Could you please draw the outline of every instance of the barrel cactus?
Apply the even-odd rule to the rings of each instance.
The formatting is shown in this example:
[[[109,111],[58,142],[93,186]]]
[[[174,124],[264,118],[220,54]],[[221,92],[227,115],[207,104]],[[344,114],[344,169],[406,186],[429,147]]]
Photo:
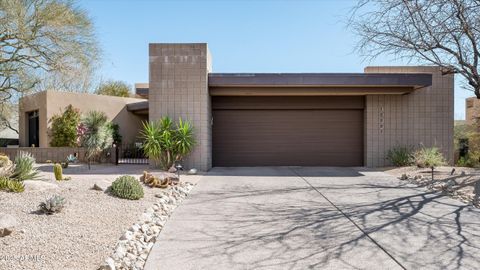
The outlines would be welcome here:
[[[61,164],[57,163],[53,165],[53,167],[55,179],[58,181],[64,180],[63,179],[63,170]]]
[[[132,176],[125,175],[117,178],[112,184],[110,188],[110,192],[115,196],[120,198],[132,200],[137,200],[144,197],[144,193],[143,188],[139,181],[138,181]]]
[[[59,181],[65,180],[69,180],[72,178],[70,177],[63,177],[63,168],[62,164],[58,163],[56,163],[53,168],[54,170],[54,175],[56,180]]]

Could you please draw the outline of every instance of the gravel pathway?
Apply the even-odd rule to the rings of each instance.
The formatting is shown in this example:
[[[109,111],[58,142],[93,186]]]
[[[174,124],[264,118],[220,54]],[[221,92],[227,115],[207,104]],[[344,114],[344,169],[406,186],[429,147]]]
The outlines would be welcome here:
[[[59,188],[55,190],[26,192],[19,194],[0,192],[0,208],[2,212],[13,215],[17,218],[19,224],[11,235],[0,239],[0,269],[96,269],[111,253],[119,237],[135,222],[145,209],[152,206],[156,201],[155,194],[159,193],[159,189],[145,188],[145,197],[137,201],[125,200],[113,197],[103,192],[90,189],[96,181],[106,181],[111,182],[120,175],[129,174],[138,177],[148,166],[130,165],[115,166],[97,165],[89,171],[84,168],[69,168],[64,171],[64,175],[73,178],[69,181],[57,182]],[[50,195],[55,193],[63,196],[67,199],[67,204],[63,212],[50,216],[35,214],[38,204]],[[43,178],[51,183],[56,183],[52,171],[51,164],[40,165]]]

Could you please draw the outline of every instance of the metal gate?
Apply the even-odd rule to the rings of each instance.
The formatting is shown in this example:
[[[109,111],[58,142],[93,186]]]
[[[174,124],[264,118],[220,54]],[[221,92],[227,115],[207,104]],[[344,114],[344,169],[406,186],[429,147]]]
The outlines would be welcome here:
[[[121,164],[149,164],[149,161],[144,152],[142,148],[142,143],[138,142],[133,143],[125,143],[119,144],[115,146],[116,161],[116,165]]]

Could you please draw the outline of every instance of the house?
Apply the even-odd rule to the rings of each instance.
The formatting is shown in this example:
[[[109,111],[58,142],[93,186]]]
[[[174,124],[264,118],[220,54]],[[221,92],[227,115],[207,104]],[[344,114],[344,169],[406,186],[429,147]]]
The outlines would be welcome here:
[[[476,97],[470,97],[465,100],[466,104],[465,109],[466,107],[466,111],[465,124],[470,125],[477,125],[479,124],[478,120],[480,119],[480,100]]]
[[[49,117],[69,104],[84,110],[94,108],[106,111],[110,118],[121,125],[120,130],[126,140],[133,140],[141,127],[141,120],[154,121],[166,115],[191,121],[195,129],[197,143],[195,149],[185,162],[184,166],[207,170],[213,166],[364,166],[373,167],[389,165],[385,157],[389,149],[396,146],[438,146],[449,161],[453,161],[453,101],[454,79],[452,74],[443,75],[439,67],[366,67],[363,73],[213,73],[211,56],[205,43],[190,44],[149,44],[149,83],[136,86],[139,95],[148,99],[124,98],[71,93],[45,92],[23,98],[20,116],[20,145],[32,145],[32,126],[39,137],[38,145],[44,147],[48,145],[47,127]]]

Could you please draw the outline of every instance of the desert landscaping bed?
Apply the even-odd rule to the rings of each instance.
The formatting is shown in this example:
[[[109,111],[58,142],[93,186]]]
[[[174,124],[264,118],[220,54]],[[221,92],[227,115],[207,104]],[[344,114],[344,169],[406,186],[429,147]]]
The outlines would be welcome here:
[[[163,189],[144,187],[144,197],[139,200],[127,200],[114,197],[102,191],[92,190],[92,186],[96,183],[106,187],[119,176],[127,174],[139,177],[147,166],[129,165],[118,166],[106,165],[93,166],[90,171],[81,166],[64,169],[64,175],[71,177],[70,181],[54,181],[51,164],[40,164],[41,178],[48,183],[52,184],[54,188],[43,190],[38,187],[33,187],[27,183],[25,193],[14,193],[0,192],[0,212],[14,216],[17,222],[12,234],[0,238],[0,269],[98,269],[114,251],[121,236],[142,217],[142,213],[158,204],[159,197],[155,197],[164,193]],[[67,203],[62,212],[51,215],[40,214],[37,210],[39,203],[55,193],[65,197]]]
[[[474,204],[477,208],[479,205],[474,203],[474,187],[476,182],[480,181],[480,169],[463,167],[456,167],[444,166],[435,168],[434,173],[434,179],[432,182],[432,176],[430,168],[420,168],[413,166],[408,167],[393,168],[385,168],[384,172],[395,176],[399,179],[415,185],[421,187],[438,192],[442,192],[446,195],[459,200],[467,204]]]

